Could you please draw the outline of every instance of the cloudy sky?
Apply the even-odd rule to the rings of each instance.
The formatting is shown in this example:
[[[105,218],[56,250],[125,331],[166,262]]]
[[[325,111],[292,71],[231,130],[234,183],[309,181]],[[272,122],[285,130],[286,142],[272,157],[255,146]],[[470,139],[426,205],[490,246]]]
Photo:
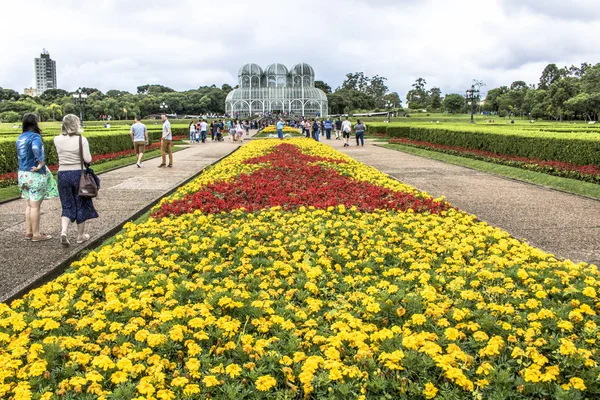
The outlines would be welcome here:
[[[377,74],[388,78],[388,86],[404,98],[416,78],[424,77],[430,86],[439,86],[444,94],[455,92],[463,93],[474,78],[485,81],[488,89],[519,80],[537,84],[541,72],[548,63],[563,65],[600,62],[600,49],[597,38],[600,31],[600,0],[399,0],[209,0],[99,0],[23,0],[3,2],[0,29],[0,86],[20,91],[33,85],[33,60],[45,47],[57,63],[59,88],[73,90],[81,86],[134,91],[138,85],[159,83],[180,90],[213,84],[236,84],[238,67],[250,61],[264,66],[278,61],[290,67],[297,62],[307,62],[314,67],[317,77],[335,87],[339,86],[348,72],[362,71],[369,76]]]

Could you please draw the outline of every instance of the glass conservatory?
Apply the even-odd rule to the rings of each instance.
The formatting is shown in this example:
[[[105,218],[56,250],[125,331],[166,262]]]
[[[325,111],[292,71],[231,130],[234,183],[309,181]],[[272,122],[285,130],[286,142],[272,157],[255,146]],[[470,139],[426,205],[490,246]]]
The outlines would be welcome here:
[[[314,71],[312,67],[304,62],[294,66],[289,71],[284,64],[276,63],[270,65],[264,70],[256,64],[246,64],[238,72],[239,88],[232,90],[226,97],[226,113],[236,117],[245,117],[253,115],[272,113],[294,116],[328,116],[328,101],[325,93],[314,86]]]

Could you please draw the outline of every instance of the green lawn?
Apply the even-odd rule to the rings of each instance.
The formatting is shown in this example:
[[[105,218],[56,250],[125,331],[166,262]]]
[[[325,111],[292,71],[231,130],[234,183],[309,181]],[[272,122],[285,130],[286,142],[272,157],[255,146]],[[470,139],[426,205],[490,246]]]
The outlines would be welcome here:
[[[409,146],[398,144],[383,144],[382,147],[441,161],[482,171],[527,182],[576,194],[600,199],[600,185],[566,178],[552,176],[542,173],[531,171],[521,169],[458,156],[450,155],[434,151],[420,149]]]
[[[137,160],[136,154],[131,156],[125,157],[115,160],[104,162],[96,165],[92,165],[93,170],[97,174],[111,171],[123,167],[135,164]],[[20,197],[20,192],[17,186],[15,185],[4,188],[0,188],[0,202],[10,200],[16,199]],[[160,149],[155,149],[145,153],[143,161],[146,161],[160,156]],[[174,152],[180,151],[186,149],[181,147],[173,147]],[[175,143],[176,144],[188,144],[183,142]]]

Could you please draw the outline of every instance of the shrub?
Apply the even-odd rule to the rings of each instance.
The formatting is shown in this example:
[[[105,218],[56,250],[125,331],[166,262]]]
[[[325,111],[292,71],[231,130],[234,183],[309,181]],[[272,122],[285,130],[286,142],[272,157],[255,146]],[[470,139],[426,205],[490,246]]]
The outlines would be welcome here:
[[[19,121],[19,114],[13,111],[5,111],[7,112],[0,113],[0,121],[8,123],[13,123]]]

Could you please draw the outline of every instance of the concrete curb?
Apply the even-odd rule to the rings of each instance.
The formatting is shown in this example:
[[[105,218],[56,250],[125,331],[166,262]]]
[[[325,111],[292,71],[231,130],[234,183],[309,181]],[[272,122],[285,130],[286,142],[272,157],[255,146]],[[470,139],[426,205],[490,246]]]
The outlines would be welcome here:
[[[75,261],[79,260],[82,254],[88,250],[92,250],[101,245],[104,241],[120,232],[126,223],[136,220],[157,204],[165,197],[169,196],[183,186],[195,179],[203,173],[210,167],[216,164],[237,151],[241,147],[237,147],[228,153],[204,167],[198,172],[167,192],[154,199],[148,204],[128,217],[128,218],[103,234],[87,243],[84,247],[78,249],[67,257],[69,258],[55,264],[46,272],[32,281],[24,284],[14,290],[4,298],[0,298],[0,302],[8,304],[13,301],[21,297],[30,291],[41,286],[46,283],[59,276]]]
[[[600,199],[593,197],[581,194],[571,192],[561,189],[543,185],[514,178],[503,175],[474,168],[458,164],[450,163],[445,161],[439,160],[416,154],[405,152],[407,154],[425,159],[449,164],[474,171],[487,174],[503,179],[511,181],[518,183],[525,184],[551,191],[556,191],[565,194],[586,199],[595,201],[600,203]],[[398,150],[390,149],[385,147],[380,144],[373,143],[374,146],[380,147],[389,150],[398,151],[402,152],[402,150]],[[498,164],[490,163],[490,164],[503,166],[502,164]],[[549,176],[554,176],[552,175],[545,174]],[[481,161],[480,159],[475,161]],[[562,178],[565,179],[570,179],[568,178]],[[473,159],[467,158],[471,160]]]

